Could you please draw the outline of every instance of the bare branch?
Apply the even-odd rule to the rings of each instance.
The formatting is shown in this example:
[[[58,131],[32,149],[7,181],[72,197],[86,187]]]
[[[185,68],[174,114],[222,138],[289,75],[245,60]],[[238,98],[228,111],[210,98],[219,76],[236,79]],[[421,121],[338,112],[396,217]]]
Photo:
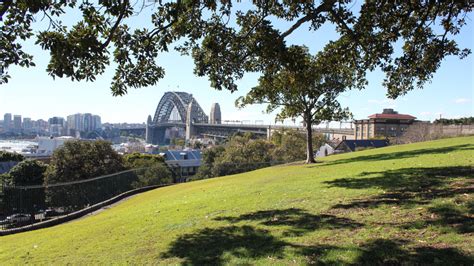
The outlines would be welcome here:
[[[53,25],[54,28],[60,30],[58,29],[62,29],[61,28],[53,19],[46,11],[43,11],[45,17],[47,17],[50,21],[48,28],[47,32],[48,31],[49,31],[50,26]]]

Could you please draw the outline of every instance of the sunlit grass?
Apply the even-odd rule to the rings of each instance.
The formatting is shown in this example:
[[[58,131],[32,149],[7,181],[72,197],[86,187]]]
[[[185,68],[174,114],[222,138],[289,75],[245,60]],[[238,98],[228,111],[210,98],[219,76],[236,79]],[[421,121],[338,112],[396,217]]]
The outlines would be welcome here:
[[[37,264],[146,263],[179,264],[244,264],[379,263],[397,263],[408,261],[413,263],[464,264],[473,265],[473,241],[474,137],[464,137],[364,151],[328,157],[316,165],[277,166],[247,173],[166,187],[141,194],[99,214],[76,221],[46,229],[3,237],[0,237],[0,264],[21,264],[28,262]]]

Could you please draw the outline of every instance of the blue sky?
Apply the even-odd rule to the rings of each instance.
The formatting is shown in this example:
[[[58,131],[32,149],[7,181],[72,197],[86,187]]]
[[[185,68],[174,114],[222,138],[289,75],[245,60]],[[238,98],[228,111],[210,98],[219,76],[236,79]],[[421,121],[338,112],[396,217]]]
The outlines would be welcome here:
[[[112,96],[109,88],[114,66],[109,67],[104,75],[98,77],[95,82],[73,82],[68,79],[54,79],[45,72],[49,57],[46,52],[29,42],[25,44],[26,50],[34,54],[36,67],[27,69],[18,67],[10,67],[9,72],[12,77],[8,84],[0,86],[0,115],[7,112],[37,119],[46,119],[53,116],[65,116],[79,112],[90,112],[101,116],[103,122],[144,122],[149,114],[152,116],[162,95],[167,91],[185,91],[193,94],[203,109],[208,113],[213,102],[220,102],[223,120],[262,120],[266,123],[274,123],[275,114],[263,114],[264,106],[252,106],[239,110],[234,105],[235,99],[249,91],[257,83],[258,73],[249,73],[238,83],[239,89],[236,93],[211,89],[207,77],[196,77],[193,73],[193,60],[189,57],[182,56],[173,51],[167,54],[161,54],[158,59],[161,66],[165,67],[166,75],[157,85],[139,89],[131,89],[127,95],[120,97]],[[356,119],[362,119],[385,108],[394,108],[401,113],[411,114],[422,120],[432,120],[441,116],[450,118],[468,116],[474,116],[474,61],[472,54],[462,61],[455,57],[446,58],[430,83],[422,90],[415,90],[396,100],[389,100],[385,97],[386,89],[382,86],[383,74],[379,71],[368,73],[369,85],[363,91],[349,91],[341,95],[339,99],[343,105],[349,107]],[[292,44],[306,44],[313,53],[319,50],[331,39],[337,36],[332,25],[326,25],[316,32],[308,32],[306,24],[290,36],[287,41]],[[474,16],[470,14],[467,25],[463,29],[461,34],[456,37],[461,47],[467,47],[474,50]],[[145,21],[149,21],[148,13],[146,12],[129,20],[130,24],[136,26],[146,25]],[[277,26],[285,29],[289,25],[282,23]],[[68,17],[71,23],[76,16],[72,15]]]

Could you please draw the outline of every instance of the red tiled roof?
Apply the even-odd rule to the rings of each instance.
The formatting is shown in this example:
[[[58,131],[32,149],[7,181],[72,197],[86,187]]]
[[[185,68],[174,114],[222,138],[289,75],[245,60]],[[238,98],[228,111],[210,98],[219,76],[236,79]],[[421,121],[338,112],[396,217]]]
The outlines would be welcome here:
[[[398,119],[413,120],[417,118],[415,117],[410,115],[402,114],[372,114],[374,115],[370,115],[369,118],[386,119]]]

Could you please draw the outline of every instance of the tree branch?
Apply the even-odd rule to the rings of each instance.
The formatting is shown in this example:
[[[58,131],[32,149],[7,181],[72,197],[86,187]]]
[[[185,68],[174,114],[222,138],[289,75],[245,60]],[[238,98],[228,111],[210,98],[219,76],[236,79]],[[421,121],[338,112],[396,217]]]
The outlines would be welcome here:
[[[449,13],[447,19],[446,19],[448,24],[450,23],[453,11],[453,8],[455,3],[453,2],[450,7]],[[449,26],[445,31],[442,37],[442,42],[444,42],[446,38],[447,34],[450,30]]]
[[[253,25],[252,26],[245,34],[245,35],[242,36],[242,38],[247,38],[255,29],[267,16],[267,14],[263,14],[261,18]]]
[[[48,29],[48,32],[50,27],[52,25],[55,26],[53,27],[57,29],[61,29],[61,28],[53,19],[46,11],[43,11],[45,17],[46,16],[50,21]]]
[[[178,12],[174,18],[174,20],[167,24],[167,25],[160,28],[156,28],[151,31],[148,38],[151,39],[158,34],[163,31],[169,28],[178,21],[178,17],[179,15]],[[179,11],[181,3],[181,0],[178,0],[176,4],[177,4],[177,7],[178,11]]]
[[[336,21],[337,24],[345,30],[348,35],[353,39],[353,41],[363,49],[365,53],[368,53],[368,51],[365,46],[361,43],[359,38],[358,37],[351,28],[347,25],[343,19],[341,19],[339,15],[332,9],[328,11],[331,15]]]
[[[435,1],[431,1],[426,5],[428,5],[427,8],[426,12],[421,20],[420,24],[419,25],[415,31],[416,32],[420,31],[424,26],[426,22],[427,21],[430,14],[431,8],[432,10],[434,3],[435,5]]]
[[[303,24],[316,18],[320,13],[330,11],[336,0],[328,0],[323,3],[319,6],[318,6],[314,12],[312,12],[301,18],[293,25],[286,31],[282,33],[281,38],[283,39],[290,35],[291,34],[298,28]]]
[[[126,0],[123,2],[123,6],[122,11],[117,19],[117,20],[111,29],[110,33],[106,41],[101,45],[100,50],[102,50],[106,48],[110,43],[113,37],[115,32],[120,24],[126,12],[126,8],[128,3],[128,0]]]
[[[11,5],[12,4],[12,0],[4,0],[0,10],[0,21],[3,21],[3,16]]]

